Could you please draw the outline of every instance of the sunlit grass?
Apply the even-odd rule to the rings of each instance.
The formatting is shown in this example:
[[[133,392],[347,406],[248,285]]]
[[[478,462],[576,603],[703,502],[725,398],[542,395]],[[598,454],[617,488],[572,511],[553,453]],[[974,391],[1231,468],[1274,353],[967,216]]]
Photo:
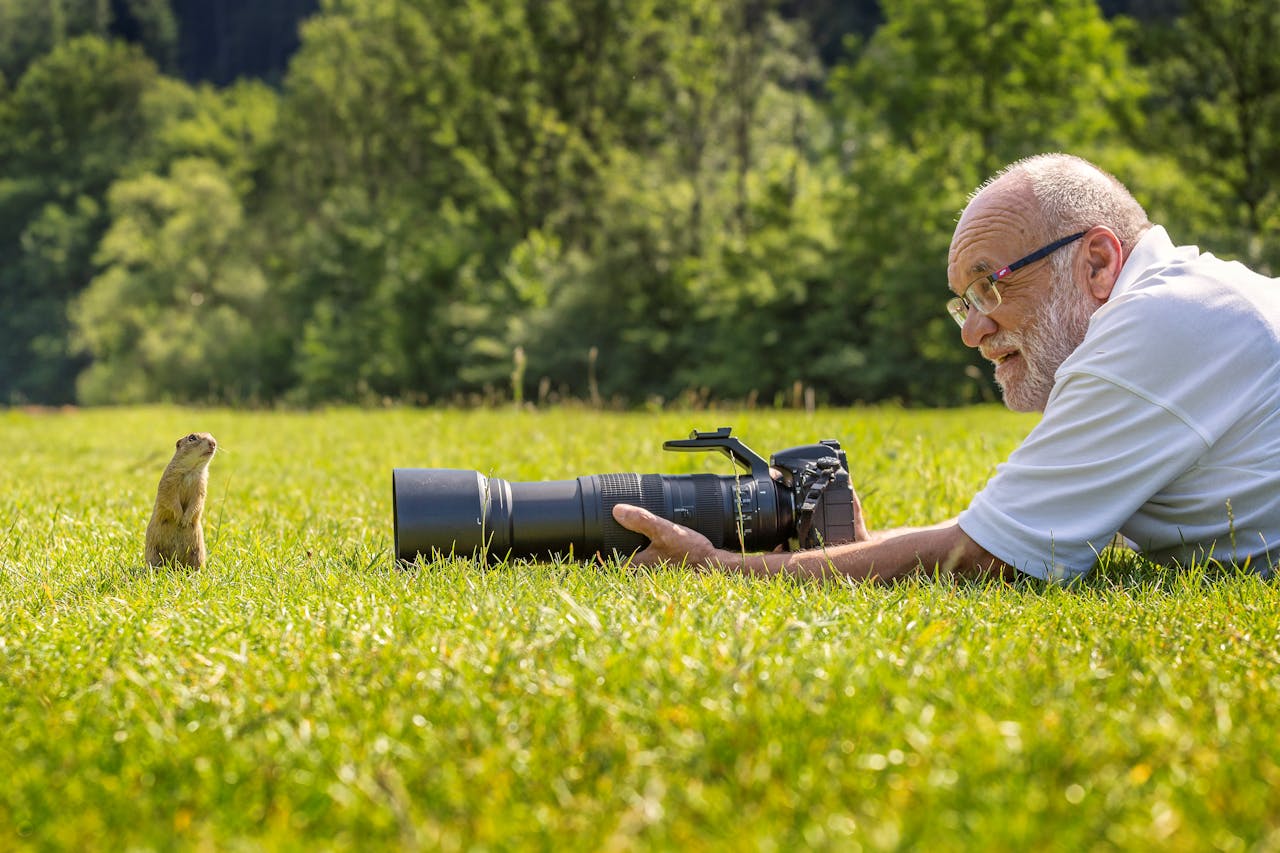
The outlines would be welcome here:
[[[842,439],[875,527],[930,522],[957,513],[1034,421],[993,408],[928,413],[892,409],[668,413],[360,411],[296,414],[152,408],[41,415],[0,412],[0,775],[0,848],[286,847],[291,848],[697,849],[706,845],[769,849],[1278,849],[1280,742],[1273,719],[1280,679],[1280,608],[1274,584],[1227,568],[1159,569],[1133,557],[1112,557],[1082,586],[957,584],[923,577],[892,587],[747,580],[674,568],[633,572],[611,563],[478,566],[453,560],[401,570],[391,565],[390,468],[397,466],[469,467],[510,479],[549,479],[612,471],[727,472],[721,455],[662,454],[661,440],[727,424],[759,453],[830,437]],[[212,461],[206,527],[211,563],[199,574],[143,569],[142,537],[159,475],[179,434],[211,430],[224,450]]]

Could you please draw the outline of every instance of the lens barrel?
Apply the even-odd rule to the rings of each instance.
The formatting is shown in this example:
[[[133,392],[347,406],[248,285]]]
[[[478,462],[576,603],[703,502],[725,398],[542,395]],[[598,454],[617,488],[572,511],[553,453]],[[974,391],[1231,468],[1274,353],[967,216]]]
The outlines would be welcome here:
[[[393,470],[393,506],[396,558],[412,562],[419,555],[542,557],[554,555],[629,554],[644,547],[648,539],[621,526],[612,517],[612,508],[619,503],[633,504],[704,534],[715,547],[766,551],[786,541],[792,530],[794,510],[792,494],[767,478],[705,474],[677,475],[620,473],[583,476],[567,481],[512,482],[470,470],[397,468]]]

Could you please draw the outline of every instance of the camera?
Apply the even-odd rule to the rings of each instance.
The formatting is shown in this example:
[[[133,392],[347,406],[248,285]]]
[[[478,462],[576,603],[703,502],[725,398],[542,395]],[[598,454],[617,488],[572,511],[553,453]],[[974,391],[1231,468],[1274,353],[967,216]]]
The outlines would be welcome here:
[[[398,561],[453,555],[502,558],[543,558],[558,555],[628,555],[648,545],[648,538],[620,526],[611,515],[618,503],[634,504],[705,535],[715,547],[746,551],[772,551],[780,546],[807,549],[854,540],[853,495],[845,453],[834,439],[778,451],[767,461],[732,435],[730,426],[715,431],[694,431],[688,439],[664,441],[663,449],[683,452],[720,451],[737,465],[734,475],[699,474],[679,475],[616,473],[581,476],[571,480],[512,482],[470,470],[430,468],[395,468],[392,475],[395,550]]]

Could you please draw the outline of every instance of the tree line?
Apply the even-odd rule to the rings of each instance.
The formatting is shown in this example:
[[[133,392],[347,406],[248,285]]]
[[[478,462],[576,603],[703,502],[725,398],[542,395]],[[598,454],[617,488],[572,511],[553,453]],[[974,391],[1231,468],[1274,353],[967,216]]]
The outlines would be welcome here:
[[[0,402],[138,402],[292,403],[582,398],[631,405],[685,398],[790,403],[802,390],[828,403],[897,399],[910,404],[956,404],[991,398],[991,382],[944,312],[946,245],[968,192],[1001,165],[1026,154],[1062,149],[1088,157],[1121,177],[1173,237],[1273,272],[1280,269],[1280,52],[1280,3],[1192,0],[1142,23],[1086,0],[881,0],[873,17],[846,20],[839,50],[813,27],[824,5],[765,0],[319,0],[279,78],[193,83],[176,71],[181,37],[165,0],[0,0],[0,25],[38,16],[43,40],[0,40]]]

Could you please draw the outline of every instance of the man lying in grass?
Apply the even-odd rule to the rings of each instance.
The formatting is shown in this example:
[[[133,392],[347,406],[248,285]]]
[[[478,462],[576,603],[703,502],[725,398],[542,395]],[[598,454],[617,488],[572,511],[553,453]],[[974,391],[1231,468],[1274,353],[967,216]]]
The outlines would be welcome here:
[[[1007,406],[1017,411],[1044,411],[1043,419],[958,517],[932,526],[872,535],[860,520],[855,542],[820,550],[748,555],[713,548],[703,536],[631,505],[616,506],[614,519],[652,541],[635,559],[642,564],[671,560],[760,574],[820,575],[833,570],[857,578],[891,579],[921,566],[970,574],[1023,572],[1039,578],[1071,578],[1089,570],[1117,532],[1154,560],[1220,559],[1269,573],[1280,557],[1280,282],[1171,240],[1116,179],[1077,157],[1050,153],[1008,165],[973,195],[955,230],[948,257],[949,311],[961,328],[962,340],[992,362]]]

